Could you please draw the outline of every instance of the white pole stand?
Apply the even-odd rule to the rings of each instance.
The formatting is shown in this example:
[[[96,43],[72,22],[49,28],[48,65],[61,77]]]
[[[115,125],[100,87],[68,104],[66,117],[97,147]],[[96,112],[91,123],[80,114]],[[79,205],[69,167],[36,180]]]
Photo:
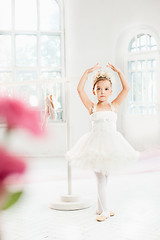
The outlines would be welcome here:
[[[77,195],[73,195],[71,192],[71,168],[68,162],[68,194],[62,196],[58,199],[51,203],[49,207],[56,210],[78,210],[90,207],[93,204],[92,201],[85,197],[84,197]],[[67,118],[67,148],[69,151],[70,147],[70,99],[70,81],[66,81],[66,106],[67,112],[66,110]]]
[[[78,195],[75,195],[71,194],[71,169],[68,163],[68,194],[64,195],[63,195],[58,199],[51,203],[49,207],[56,210],[61,210],[65,211],[76,210],[84,209],[89,207],[93,204],[91,200],[89,198]]]
[[[79,210],[87,208],[91,206],[91,201],[89,201],[89,199],[82,197],[78,195],[63,195],[65,196],[60,196],[62,197],[58,200],[50,204],[50,208],[57,210],[68,211],[75,210]]]

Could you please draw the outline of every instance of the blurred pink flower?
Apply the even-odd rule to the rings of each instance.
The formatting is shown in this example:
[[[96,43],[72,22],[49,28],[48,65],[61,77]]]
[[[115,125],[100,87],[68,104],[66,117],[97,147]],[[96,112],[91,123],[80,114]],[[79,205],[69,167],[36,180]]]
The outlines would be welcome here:
[[[40,111],[33,110],[33,109],[20,100],[15,98],[3,97],[1,97],[0,100],[0,117],[5,120],[8,126],[8,129],[17,128],[23,128],[28,130],[32,133],[36,135],[41,135],[42,133],[40,122]]]
[[[4,148],[0,147],[0,183],[1,183],[9,176],[15,174],[21,174],[26,170],[26,166],[25,162],[23,162],[21,158],[17,157],[14,156],[7,152]]]

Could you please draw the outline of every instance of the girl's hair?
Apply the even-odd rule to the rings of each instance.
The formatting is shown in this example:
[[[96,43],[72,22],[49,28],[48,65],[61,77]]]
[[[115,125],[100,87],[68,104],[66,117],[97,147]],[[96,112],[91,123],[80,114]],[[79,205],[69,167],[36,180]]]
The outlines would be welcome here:
[[[94,76],[93,87],[93,91],[96,85],[99,81],[103,81],[108,80],[110,83],[111,89],[112,87],[112,83],[111,78],[108,72],[104,71],[106,72],[99,72]]]

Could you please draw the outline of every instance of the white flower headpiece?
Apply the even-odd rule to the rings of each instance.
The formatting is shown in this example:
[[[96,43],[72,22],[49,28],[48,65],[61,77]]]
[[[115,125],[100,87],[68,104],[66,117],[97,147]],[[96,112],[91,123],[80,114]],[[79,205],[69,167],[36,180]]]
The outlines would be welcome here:
[[[93,76],[93,82],[95,82],[98,78],[103,77],[108,78],[106,79],[111,80],[111,76],[109,72],[102,70],[100,71],[99,71],[95,74]]]

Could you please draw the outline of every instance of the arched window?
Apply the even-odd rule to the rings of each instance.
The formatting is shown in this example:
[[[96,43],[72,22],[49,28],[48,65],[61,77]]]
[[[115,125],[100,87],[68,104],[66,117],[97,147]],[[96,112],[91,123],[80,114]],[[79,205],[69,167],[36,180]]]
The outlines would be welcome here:
[[[128,54],[127,58],[128,64],[128,78],[130,89],[128,96],[129,104],[129,112],[132,114],[155,114],[156,112],[155,103],[156,105],[156,91],[157,71],[158,53],[158,49],[156,41],[154,37],[150,34],[146,32],[142,32],[142,33],[135,35],[131,40],[128,47]]]
[[[63,14],[62,7],[59,1],[53,0],[0,0],[0,95],[5,94],[13,96],[17,95],[23,96],[23,99],[33,107],[38,106],[44,110],[45,104],[45,96],[52,90],[54,102],[58,112],[58,119],[61,120],[63,119],[62,113],[63,109],[63,93],[64,83],[60,79],[64,77],[64,43]]]

